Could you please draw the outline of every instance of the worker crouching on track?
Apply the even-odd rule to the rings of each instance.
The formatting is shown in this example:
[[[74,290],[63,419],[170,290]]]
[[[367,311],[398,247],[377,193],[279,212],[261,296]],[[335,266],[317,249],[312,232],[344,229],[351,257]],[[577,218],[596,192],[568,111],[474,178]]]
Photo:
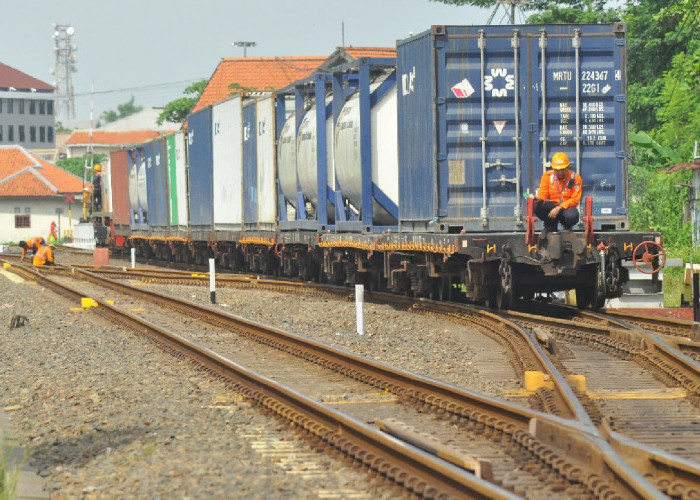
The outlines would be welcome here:
[[[54,245],[51,244],[47,245],[41,246],[34,256],[33,259],[33,265],[36,266],[51,265],[55,265],[53,251]]]
[[[22,263],[26,255],[28,250],[32,250],[33,255],[35,255],[41,246],[45,245],[45,240],[41,237],[34,237],[24,241],[20,241],[19,244],[22,250],[22,254],[20,259],[20,263]]]
[[[544,233],[557,231],[560,222],[565,230],[569,230],[579,221],[580,215],[577,208],[582,195],[582,179],[579,174],[572,172],[569,168],[570,163],[566,154],[562,152],[556,152],[552,158],[551,165],[552,169],[543,174],[535,200],[534,211],[538,218],[544,222]]]

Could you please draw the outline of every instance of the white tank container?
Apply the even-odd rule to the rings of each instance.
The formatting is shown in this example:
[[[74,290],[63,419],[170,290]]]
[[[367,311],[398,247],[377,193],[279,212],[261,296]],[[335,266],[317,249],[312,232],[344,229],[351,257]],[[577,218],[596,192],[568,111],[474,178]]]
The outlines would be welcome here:
[[[129,168],[128,189],[129,187],[129,202],[131,214],[138,213],[139,207],[138,184],[138,162],[134,162]]]
[[[146,168],[146,164],[145,157],[141,156],[139,151],[139,162],[137,172],[137,178],[138,200],[139,208],[143,211],[147,213],[148,209],[147,200],[147,187]],[[145,221],[139,221],[142,223]]]
[[[295,116],[293,113],[286,121],[280,134],[277,152],[278,176],[282,193],[285,199],[290,205],[296,209],[297,202],[296,198],[297,192],[297,169],[296,164],[297,160],[296,145],[295,122]]]
[[[305,198],[316,207],[318,203],[317,137],[316,112],[316,107],[312,106],[308,111],[301,122],[297,136],[297,170],[300,187]],[[326,121],[326,136],[327,184],[329,189],[334,191],[335,179],[333,161],[333,120],[331,115]],[[329,212],[329,217],[333,217],[333,213]]]
[[[397,137],[397,101],[396,88],[394,85],[371,109],[371,181],[391,200],[398,206],[398,160]],[[361,134],[359,93],[355,93],[348,100],[341,111],[335,130],[334,161],[338,185],[342,193],[356,209],[361,208],[362,194],[360,143]],[[396,220],[391,216],[377,203],[373,201],[373,222],[377,225],[394,225]],[[371,91],[375,90],[379,85],[379,81],[370,86]]]

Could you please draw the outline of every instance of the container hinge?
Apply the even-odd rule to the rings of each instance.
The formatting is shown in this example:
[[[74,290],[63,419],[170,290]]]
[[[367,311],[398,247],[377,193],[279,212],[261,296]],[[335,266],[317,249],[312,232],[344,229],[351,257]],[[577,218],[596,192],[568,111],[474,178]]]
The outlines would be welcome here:
[[[617,102],[626,102],[626,95],[622,94],[624,95],[616,95],[614,99]]]
[[[493,179],[489,181],[492,183],[499,183],[503,185],[507,183],[517,184],[519,179],[515,178],[506,178],[505,175],[501,175],[499,179]]]
[[[444,47],[445,46],[445,42],[442,40],[435,40],[434,44],[434,48],[440,49]]]
[[[437,97],[435,101],[437,105],[438,104],[443,104],[447,101],[446,100],[444,97]]]
[[[488,224],[488,208],[484,207],[482,207],[480,211],[480,214],[482,222],[482,226],[486,227]]]
[[[436,158],[438,161],[442,161],[447,159],[447,154],[443,153],[438,153],[437,155],[436,153]]]
[[[627,158],[628,156],[627,152],[625,151],[617,151],[615,154],[616,158]]]
[[[448,213],[446,210],[439,210],[438,213],[438,217],[447,217]]]

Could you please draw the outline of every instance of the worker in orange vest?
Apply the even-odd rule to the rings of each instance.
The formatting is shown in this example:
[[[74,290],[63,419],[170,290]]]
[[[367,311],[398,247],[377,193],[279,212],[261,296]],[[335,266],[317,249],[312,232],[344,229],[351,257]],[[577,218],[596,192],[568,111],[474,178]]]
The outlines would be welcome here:
[[[53,251],[54,245],[52,244],[41,246],[34,256],[33,259],[33,265],[36,266],[51,265],[55,265]]]
[[[534,211],[538,218],[544,222],[544,233],[557,231],[560,222],[565,230],[569,230],[579,221],[580,215],[577,208],[581,199],[583,183],[580,175],[573,172],[569,169],[570,162],[566,154],[562,152],[558,152],[553,155],[551,162],[552,169],[543,174],[535,200]]]
[[[34,237],[24,241],[20,241],[19,244],[22,250],[22,255],[19,263],[23,262],[28,250],[32,250],[34,256],[41,246],[46,244],[44,238],[40,237]]]

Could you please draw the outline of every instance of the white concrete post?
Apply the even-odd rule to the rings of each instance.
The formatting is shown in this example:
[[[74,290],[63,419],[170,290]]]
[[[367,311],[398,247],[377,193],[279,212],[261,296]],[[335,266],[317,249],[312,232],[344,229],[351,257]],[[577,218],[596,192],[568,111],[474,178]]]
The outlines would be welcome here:
[[[211,258],[209,261],[209,268],[210,280],[209,278],[210,286],[210,300],[212,304],[216,304],[215,279],[215,259]]]
[[[356,305],[356,310],[357,332],[360,335],[364,335],[364,322],[363,313],[364,291],[364,286],[360,284],[361,285],[355,285]]]
[[[131,248],[131,268],[135,268],[135,248]]]

